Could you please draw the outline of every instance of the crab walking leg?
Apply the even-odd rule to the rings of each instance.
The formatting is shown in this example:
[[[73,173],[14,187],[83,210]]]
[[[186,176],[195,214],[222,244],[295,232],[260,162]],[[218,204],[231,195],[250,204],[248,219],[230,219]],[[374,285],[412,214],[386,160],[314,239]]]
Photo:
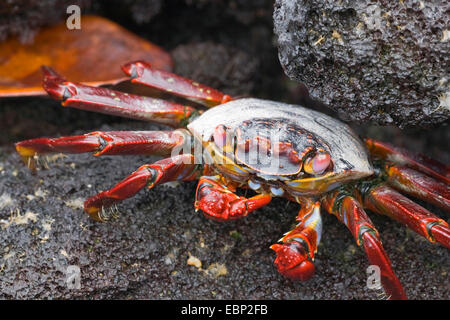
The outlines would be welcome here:
[[[40,138],[27,140],[16,143],[16,149],[30,169],[36,169],[36,156],[51,153],[79,153],[94,152],[94,156],[109,155],[143,154],[168,156],[175,147],[182,146],[189,136],[185,129],[179,129],[174,131],[115,131],[105,132],[99,131],[77,136],[72,136],[56,138]]]
[[[450,212],[450,186],[435,179],[410,168],[395,165],[386,167],[387,179],[388,183],[396,189],[404,192],[415,197],[433,204]]]
[[[106,220],[103,214],[105,208],[109,207],[123,200],[133,196],[144,187],[152,188],[157,185],[172,181],[186,181],[198,178],[199,167],[194,163],[194,156],[185,154],[161,160],[149,165],[143,165],[129,176],[117,184],[112,188],[87,199],[84,204],[85,211],[94,219],[100,221]]]
[[[199,181],[196,193],[195,210],[201,209],[207,217],[221,221],[232,220],[246,216],[249,213],[268,204],[271,200],[271,194],[260,194],[250,198],[241,197],[232,192],[231,188],[223,184],[219,176],[202,176]]]
[[[159,99],[134,95],[121,92],[105,88],[88,86],[78,83],[68,82],[49,67],[42,67],[44,74],[43,87],[51,97],[57,100],[62,100],[62,105],[79,109],[140,120],[156,122],[174,127],[181,127],[188,123],[190,118],[198,114],[195,108]]]
[[[444,164],[420,154],[415,154],[406,150],[393,146],[388,143],[378,141],[370,139],[366,139],[365,142],[371,154],[380,158],[388,160],[400,165],[404,165],[411,167],[436,178],[445,183],[450,183],[450,166]]]
[[[390,299],[406,299],[406,295],[399,280],[392,269],[391,263],[385,251],[379,238],[378,232],[358,201],[353,197],[337,192],[330,193],[323,199],[322,204],[328,212],[335,215],[340,222],[344,223],[351,232],[358,245],[363,247],[367,255],[369,261],[371,265],[377,265],[380,269],[380,276],[382,285]]]
[[[162,90],[191,100],[209,107],[224,103],[233,99],[231,97],[217,90],[198,83],[169,72],[155,69],[148,63],[141,61],[126,63],[121,69],[130,76],[132,82],[142,84]]]
[[[385,185],[380,185],[370,189],[364,196],[364,206],[371,210],[380,214],[386,215],[399,222],[407,226],[414,231],[432,242],[438,242],[450,249],[450,230],[448,224],[443,220],[437,217],[427,210],[399,193]]]
[[[312,262],[320,240],[322,231],[322,222],[320,212],[320,203],[316,202],[307,205],[301,209],[297,217],[299,223],[294,229],[287,233],[280,240],[283,244],[275,244],[270,247],[275,251],[277,256],[274,263],[277,267],[279,273],[294,281],[304,281],[309,279],[314,275],[315,269]]]

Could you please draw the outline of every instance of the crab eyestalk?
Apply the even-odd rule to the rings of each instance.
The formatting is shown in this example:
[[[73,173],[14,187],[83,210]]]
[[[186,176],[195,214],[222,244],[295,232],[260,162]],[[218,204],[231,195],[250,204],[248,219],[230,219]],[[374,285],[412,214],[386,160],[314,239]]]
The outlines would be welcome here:
[[[326,152],[320,152],[305,160],[304,167],[304,171],[309,174],[314,175],[322,174],[325,170],[329,167],[331,160],[330,154]]]
[[[218,125],[214,131],[213,138],[215,145],[226,153],[232,153],[234,148],[233,144],[233,140],[232,133],[227,127],[223,125]]]

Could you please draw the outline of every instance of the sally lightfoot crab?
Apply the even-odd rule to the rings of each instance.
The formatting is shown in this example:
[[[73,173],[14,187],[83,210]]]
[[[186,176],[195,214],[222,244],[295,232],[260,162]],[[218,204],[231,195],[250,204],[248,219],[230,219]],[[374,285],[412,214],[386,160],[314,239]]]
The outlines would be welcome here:
[[[177,129],[170,131],[128,131],[94,132],[78,136],[32,139],[16,143],[16,149],[30,168],[34,170],[38,156],[54,152],[73,153],[92,152],[95,156],[137,154],[165,156],[163,160],[142,166],[112,188],[85,200],[84,209],[95,220],[102,221],[108,218],[108,208],[123,200],[131,197],[144,187],[151,188],[170,181],[199,180],[195,198],[195,208],[202,211],[206,216],[218,220],[230,220],[240,218],[268,204],[273,197],[283,197],[301,205],[296,226],[271,247],[276,253],[275,265],[281,274],[293,280],[308,280],[314,273],[314,258],[322,233],[321,208],[332,214],[350,230],[358,245],[364,248],[370,263],[380,268],[382,284],[387,295],[394,299],[405,299],[406,295],[383,248],[377,231],[364,209],[391,217],[429,240],[450,248],[450,230],[447,223],[400,193],[400,191],[450,211],[450,167],[421,155],[416,155],[382,142],[367,139],[362,142],[346,124],[321,113],[298,106],[258,99],[235,99],[209,87],[164,71],[157,70],[145,62],[132,62],[121,67],[132,81],[165,91],[212,108],[205,111],[172,102],[67,81],[50,68],[44,66],[44,88],[51,97],[62,101],[65,106],[164,124]],[[248,198],[235,194],[237,188],[252,189],[256,194]]]

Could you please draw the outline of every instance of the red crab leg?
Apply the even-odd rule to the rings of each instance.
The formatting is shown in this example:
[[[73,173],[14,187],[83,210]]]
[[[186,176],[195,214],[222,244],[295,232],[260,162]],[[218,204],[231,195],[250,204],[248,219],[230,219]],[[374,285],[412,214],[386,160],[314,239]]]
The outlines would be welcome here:
[[[364,206],[375,212],[386,215],[399,222],[407,226],[414,231],[432,242],[438,242],[450,249],[450,230],[447,223],[443,220],[437,217],[427,210],[399,193],[385,185],[379,185],[371,189],[364,197]]]
[[[57,100],[62,100],[62,105],[79,109],[140,120],[149,121],[165,124],[174,127],[180,127],[185,125],[191,116],[198,114],[194,108],[159,99],[134,95],[105,88],[88,86],[78,83],[68,82],[49,67],[42,67],[44,74],[43,87],[51,97]]]
[[[152,188],[157,185],[167,182],[180,180],[181,181],[193,180],[197,178],[198,167],[194,162],[194,156],[187,154],[161,160],[149,165],[143,165],[136,171],[110,189],[91,197],[85,201],[84,206],[85,211],[94,219],[98,221],[102,221],[106,220],[104,209],[133,196],[144,187]]]
[[[298,224],[294,229],[287,233],[280,240],[283,244],[275,244],[270,247],[275,251],[277,256],[274,263],[277,267],[279,273],[294,281],[304,281],[309,279],[314,275],[315,269],[312,262],[321,236],[322,228],[322,223],[320,213],[320,202],[309,203],[301,209],[297,217]]]
[[[172,131],[117,131],[103,132],[99,131],[90,133],[84,135],[55,138],[40,138],[21,141],[16,144],[16,149],[30,169],[35,169],[36,165],[35,156],[45,154],[58,152],[67,153],[77,153],[94,152],[94,156],[109,155],[144,154],[153,155],[170,155],[172,148],[183,145],[186,135],[183,129]]]
[[[450,189],[448,185],[410,168],[399,166],[386,166],[386,172],[388,176],[388,183],[397,189],[418,198],[433,204],[450,212]]]
[[[424,155],[419,154],[415,154],[406,150],[393,146],[388,143],[378,141],[370,139],[366,139],[365,142],[370,152],[374,155],[383,159],[386,159],[400,165],[406,165],[436,178],[446,183],[450,183],[450,166],[443,164]]]
[[[336,216],[340,222],[344,223],[353,235],[358,245],[363,247],[367,255],[369,261],[371,265],[376,265],[380,268],[381,274],[380,276],[382,285],[390,299],[406,299],[406,295],[399,280],[392,269],[391,263],[385,251],[379,238],[378,232],[358,201],[352,197],[338,192],[333,192],[324,198],[322,202],[327,211]]]
[[[139,83],[165,91],[194,101],[209,107],[224,103],[233,99],[229,96],[217,90],[163,70],[158,70],[154,68],[148,63],[141,61],[126,63],[121,69],[130,76],[132,82]]]
[[[199,181],[196,193],[195,210],[201,209],[208,218],[221,221],[237,219],[245,216],[249,213],[259,208],[268,204],[271,200],[270,194],[260,194],[250,198],[240,197],[235,194],[225,185],[221,182],[219,176],[202,176]]]

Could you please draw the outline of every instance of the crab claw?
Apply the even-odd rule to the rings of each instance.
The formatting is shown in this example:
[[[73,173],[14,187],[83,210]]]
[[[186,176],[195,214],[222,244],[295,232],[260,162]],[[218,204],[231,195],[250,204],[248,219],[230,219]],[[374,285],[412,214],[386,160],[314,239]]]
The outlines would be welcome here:
[[[276,252],[277,256],[274,263],[277,267],[279,273],[293,281],[305,281],[310,279],[314,274],[315,268],[312,262],[308,260],[308,256],[306,251],[301,244],[296,241],[291,241],[286,243],[280,244],[273,244],[270,248]]]
[[[246,216],[248,212],[245,205],[245,200],[241,199],[233,193],[227,193],[220,191],[208,188],[202,188],[199,193],[198,197],[199,201],[197,201],[196,205],[196,209],[202,210],[207,217],[220,221],[231,220]]]
[[[233,193],[228,186],[222,184],[217,177],[207,177],[205,176],[200,178],[197,189],[195,206],[196,210],[201,209],[206,217],[219,221],[232,220],[247,216],[247,214],[264,206],[270,202],[271,198],[270,194],[260,194],[250,198],[241,197]]]

